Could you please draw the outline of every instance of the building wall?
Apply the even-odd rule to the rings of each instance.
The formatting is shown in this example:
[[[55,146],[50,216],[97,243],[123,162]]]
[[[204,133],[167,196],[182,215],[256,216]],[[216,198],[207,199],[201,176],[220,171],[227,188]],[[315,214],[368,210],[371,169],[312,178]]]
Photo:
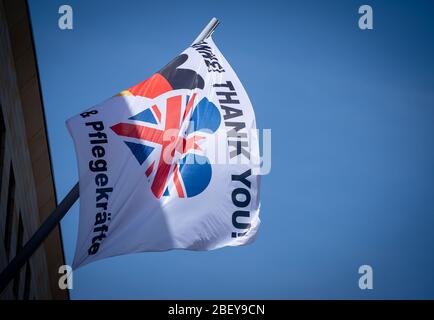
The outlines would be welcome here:
[[[0,125],[0,271],[4,268],[56,206],[56,201],[40,89],[32,37],[27,8],[26,0],[0,0],[0,102],[1,106]],[[18,277],[10,283],[7,289],[0,294],[0,299],[68,299],[68,292],[58,288],[58,270],[59,266],[65,264],[59,226],[50,235],[22,269]]]

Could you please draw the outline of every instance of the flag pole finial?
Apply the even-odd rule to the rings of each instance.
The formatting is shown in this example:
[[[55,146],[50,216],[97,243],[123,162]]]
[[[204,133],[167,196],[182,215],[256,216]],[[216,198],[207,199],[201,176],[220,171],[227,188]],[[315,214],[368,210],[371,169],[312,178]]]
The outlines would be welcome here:
[[[210,36],[211,36],[214,31],[219,24],[220,23],[218,19],[214,17],[213,17],[207,25],[193,42],[192,45],[199,43],[203,41]]]

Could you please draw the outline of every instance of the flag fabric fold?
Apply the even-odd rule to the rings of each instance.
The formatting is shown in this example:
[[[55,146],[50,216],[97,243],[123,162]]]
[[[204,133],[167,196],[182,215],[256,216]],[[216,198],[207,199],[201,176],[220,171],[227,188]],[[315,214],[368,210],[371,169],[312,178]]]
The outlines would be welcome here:
[[[67,127],[73,139],[78,163],[80,195],[79,228],[73,267],[78,267],[99,259],[136,252],[161,251],[173,249],[210,250],[228,246],[243,245],[254,241],[260,224],[259,215],[259,177],[254,169],[259,165],[259,146],[254,112],[250,101],[238,77],[210,37],[203,41],[188,48],[159,71],[146,80],[123,91],[117,95],[67,120]]]

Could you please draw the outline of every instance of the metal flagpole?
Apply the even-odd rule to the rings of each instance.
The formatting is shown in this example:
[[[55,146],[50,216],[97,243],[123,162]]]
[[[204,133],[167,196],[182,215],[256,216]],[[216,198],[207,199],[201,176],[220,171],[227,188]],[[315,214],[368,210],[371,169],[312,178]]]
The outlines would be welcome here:
[[[79,185],[77,182],[75,185],[57,207],[43,223],[31,238],[18,253],[0,274],[0,294],[7,287],[9,283],[15,276],[47,237],[50,233],[59,223],[79,197]],[[219,21],[213,17],[206,27],[202,31],[192,44],[193,45],[198,43],[204,40],[210,36],[219,24]]]
[[[192,44],[193,45],[201,42],[207,38],[212,35],[212,34],[219,24],[220,23],[219,20],[214,17],[213,17],[208,24],[202,31]]]
[[[9,283],[20,270],[32,255],[56,226],[69,210],[79,197],[79,184],[77,183],[69,192],[54,211],[50,214],[39,228],[30,239],[1,273],[0,276],[0,293],[6,288]]]

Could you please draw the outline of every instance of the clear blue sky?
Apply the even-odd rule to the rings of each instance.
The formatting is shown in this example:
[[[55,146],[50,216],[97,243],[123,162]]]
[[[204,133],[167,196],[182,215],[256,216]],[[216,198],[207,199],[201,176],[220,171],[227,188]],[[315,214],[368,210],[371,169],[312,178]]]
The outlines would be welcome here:
[[[51,148],[58,199],[62,199],[77,180],[77,169],[73,145],[64,123],[66,119],[151,75],[187,47],[213,15],[222,21],[213,38],[241,79],[254,105],[258,127],[272,129],[272,172],[262,180],[261,228],[259,238],[253,245],[206,252],[179,251],[135,254],[100,261],[76,270],[71,297],[75,299],[100,298],[162,298],[185,299],[218,298],[434,298],[434,3],[427,1],[228,1],[84,1],[30,0],[30,4]],[[78,205],[61,221],[67,262],[72,264],[78,224]],[[57,26],[59,5],[71,4],[74,10],[74,31],[61,31]],[[361,291],[358,287],[358,266],[369,263],[374,269],[374,291]],[[358,7],[363,4],[371,4],[374,11],[374,31],[361,31],[358,27]]]

